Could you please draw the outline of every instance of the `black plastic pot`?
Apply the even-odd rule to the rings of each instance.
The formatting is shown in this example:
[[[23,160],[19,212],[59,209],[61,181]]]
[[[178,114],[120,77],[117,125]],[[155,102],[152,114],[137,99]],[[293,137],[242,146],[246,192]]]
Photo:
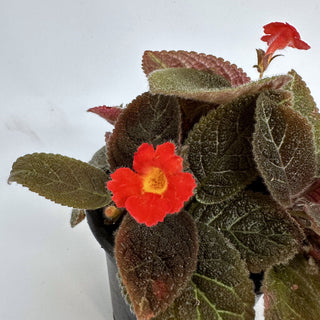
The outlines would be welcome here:
[[[113,312],[113,320],[137,320],[136,316],[131,312],[130,307],[126,302],[122,294],[122,291],[119,282],[117,274],[118,271],[114,255],[114,233],[118,227],[120,223],[113,225],[105,225],[101,210],[93,210],[95,211],[88,210],[86,213],[87,221],[92,232],[94,236],[106,253],[110,288],[112,302]],[[109,320],[110,316],[105,319]]]

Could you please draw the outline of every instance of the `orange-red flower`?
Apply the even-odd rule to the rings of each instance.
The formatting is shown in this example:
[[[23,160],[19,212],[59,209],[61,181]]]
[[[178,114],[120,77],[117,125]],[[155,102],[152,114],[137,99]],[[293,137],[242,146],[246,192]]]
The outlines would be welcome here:
[[[272,22],[264,26],[264,31],[266,35],[262,36],[261,40],[267,42],[268,46],[269,46],[266,52],[266,55],[273,54],[277,50],[283,49],[287,47],[287,46],[299,49],[303,49],[305,50],[310,49],[310,46],[305,42],[301,40],[300,35],[295,28],[291,25],[287,23],[276,22]]]
[[[111,180],[107,184],[108,189],[113,193],[113,200],[118,207],[125,207],[130,214],[140,223],[144,223],[148,226],[156,225],[158,222],[162,222],[167,214],[172,214],[180,211],[184,203],[193,195],[193,191],[196,186],[195,180],[190,173],[182,172],[183,167],[182,165],[183,159],[175,154],[175,144],[167,142],[157,146],[155,151],[152,145],[144,143],[140,146],[134,156],[133,165],[134,172],[128,168],[118,168],[111,176]]]
[[[279,55],[274,56],[275,51],[283,49],[287,47],[287,46],[299,49],[303,49],[305,50],[310,49],[310,46],[305,42],[301,40],[300,35],[295,28],[291,25],[287,23],[276,22],[272,22],[264,26],[265,35],[261,37],[261,40],[267,42],[268,48],[266,52],[261,49],[257,49],[258,64],[253,67],[257,68],[260,74],[260,78],[262,78],[264,72],[268,67],[271,61]]]

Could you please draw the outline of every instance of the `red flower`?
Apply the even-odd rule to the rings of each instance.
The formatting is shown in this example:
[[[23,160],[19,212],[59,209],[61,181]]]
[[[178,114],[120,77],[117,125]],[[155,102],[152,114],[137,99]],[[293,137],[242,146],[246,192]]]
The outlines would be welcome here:
[[[155,151],[152,145],[144,143],[140,146],[134,156],[133,165],[134,172],[128,168],[118,168],[111,176],[112,180],[107,183],[108,189],[113,192],[113,200],[118,207],[125,207],[130,214],[140,223],[144,223],[148,226],[156,225],[158,222],[162,222],[167,214],[172,214],[180,211],[185,201],[191,197],[196,184],[193,176],[189,173],[182,172],[183,167],[182,165],[183,159],[175,154],[175,145],[168,142],[157,146]]]
[[[269,46],[266,52],[266,55],[273,54],[277,50],[283,49],[287,47],[287,46],[299,49],[303,49],[306,50],[311,48],[308,44],[301,40],[300,35],[294,27],[287,23],[273,22],[268,24],[263,27],[265,34],[260,40],[267,42],[268,46]]]
[[[261,37],[261,40],[267,42],[269,47],[265,53],[263,49],[257,49],[258,64],[255,66],[260,74],[260,78],[262,78],[263,74],[268,67],[271,61],[279,55],[273,56],[273,55],[276,50],[280,50],[286,48],[287,46],[299,49],[303,49],[306,50],[311,48],[308,44],[301,40],[300,35],[294,27],[287,23],[276,22],[272,22],[264,26],[265,35]]]

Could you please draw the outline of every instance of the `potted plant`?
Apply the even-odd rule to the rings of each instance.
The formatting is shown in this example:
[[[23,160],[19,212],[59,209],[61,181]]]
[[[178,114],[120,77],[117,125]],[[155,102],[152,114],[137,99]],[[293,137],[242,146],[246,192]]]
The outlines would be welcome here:
[[[93,233],[107,253],[110,278],[115,290],[113,301],[115,319],[163,320],[176,319],[254,319],[255,288],[251,279],[263,274],[262,286],[265,302],[265,319],[320,319],[320,161],[320,115],[308,88],[296,71],[292,70],[287,74],[264,78],[263,74],[275,56],[275,52],[288,46],[300,49],[309,49],[295,28],[287,23],[274,22],[264,26],[265,35],[261,39],[267,42],[268,50],[257,49],[259,80],[251,81],[243,70],[223,59],[208,55],[182,51],[146,51],[143,56],[143,69],[148,78],[150,90],[139,96],[125,107],[98,107],[90,109],[115,125],[112,133],[106,133],[106,146],[99,150],[88,164],[62,155],[38,153],[21,156],[13,165],[8,182],[17,182],[55,202],[72,207],[72,226],[76,225],[86,216]],[[127,310],[122,303],[123,297],[128,302]]]

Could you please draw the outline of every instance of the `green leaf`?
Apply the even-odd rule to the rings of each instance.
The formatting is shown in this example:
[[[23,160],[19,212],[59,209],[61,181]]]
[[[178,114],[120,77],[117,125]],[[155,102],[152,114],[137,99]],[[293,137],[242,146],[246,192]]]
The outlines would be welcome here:
[[[186,288],[179,297],[175,299],[173,303],[168,307],[166,311],[155,317],[151,320],[200,320],[201,316],[198,311],[199,301],[191,281]],[[216,318],[211,318],[214,319]]]
[[[308,201],[304,203],[303,207],[304,213],[307,215],[304,218],[302,214],[302,221],[306,224],[306,228],[309,228],[313,230],[316,234],[320,235],[320,204],[308,202]]]
[[[176,68],[167,69],[157,70],[151,73],[148,79],[151,93],[177,96],[186,99],[191,99],[210,103],[223,104],[228,103],[237,98],[243,95],[247,95],[257,93],[267,89],[277,89],[281,88],[291,80],[291,76],[287,75],[276,76],[271,78],[267,78],[257,81],[235,87],[229,87],[222,82],[220,83],[208,74],[206,76],[204,71],[200,71],[192,69]]]
[[[171,68],[168,69],[159,70],[152,72],[149,78],[150,87],[151,91],[154,91],[153,88],[165,88],[166,92],[162,92],[164,93],[183,90],[181,91],[191,92],[195,90],[195,88],[199,89],[200,87],[202,91],[209,90],[215,88],[224,88],[231,87],[231,83],[223,77],[215,73],[208,70],[200,70],[185,68]],[[186,98],[192,98],[191,96]]]
[[[70,222],[71,227],[73,228],[85,219],[86,216],[85,211],[86,210],[80,209],[72,209],[71,217]]]
[[[199,320],[203,319],[218,320],[247,320],[254,319],[254,299],[253,284],[249,278],[248,271],[238,252],[220,232],[209,226],[198,222],[198,227],[200,244],[197,270],[194,274],[190,283],[183,293],[168,309],[165,313],[156,318],[156,320]]]
[[[156,145],[169,141],[173,141],[178,145],[180,136],[181,118],[179,105],[176,97],[168,97],[160,95],[152,95],[149,93],[144,93],[131,102],[127,107],[120,115],[116,123],[108,144],[108,159],[112,172],[122,166],[132,168],[133,157],[139,146],[144,142],[152,144],[156,147]]]
[[[95,153],[92,157],[92,159],[88,162],[89,164],[102,170],[107,173],[111,172],[110,171],[109,165],[107,157],[107,151],[106,146],[103,146],[97,151]]]
[[[293,101],[292,108],[297,111],[302,115],[312,121],[315,120],[314,117],[315,113],[318,111],[314,100],[309,89],[306,84],[303,80],[300,75],[297,74],[295,70],[291,70],[288,74],[292,76],[292,80],[283,88],[286,90],[290,90],[293,94]]]
[[[308,261],[305,257],[299,255],[287,265],[283,265],[277,266],[270,270],[265,276],[263,289],[265,302],[265,320],[277,320],[281,319],[300,320],[318,320],[320,315],[320,279],[319,266],[311,264],[312,260]]]
[[[181,51],[183,50],[175,51],[148,51],[150,50],[144,52],[142,66],[144,71],[147,76],[152,72],[159,69],[172,68],[188,68],[200,70],[210,70],[222,76],[230,82],[233,86],[237,86],[249,82],[250,79],[243,70],[239,68],[235,65],[221,58],[218,58],[212,55],[208,55],[201,53]]]
[[[218,105],[209,103],[187,99],[183,99],[179,98],[179,103],[181,111],[182,125],[182,141],[184,141],[187,137],[190,131],[197,122],[199,122],[200,118],[205,115],[206,115],[212,110],[217,109]]]
[[[39,153],[34,153],[18,158],[12,167],[8,182],[16,182],[26,187],[44,197],[60,204],[75,208],[86,209],[96,209],[107,205],[111,200],[105,185],[107,180],[107,175],[101,170],[81,161],[64,156],[51,154]]]
[[[311,126],[306,119],[297,112],[290,108],[290,96],[284,92],[278,91],[268,91],[260,95],[257,101],[256,118],[256,124],[253,142],[253,149],[257,166],[266,184],[274,199],[285,207],[291,207],[298,196],[311,184],[316,172],[315,150],[314,146],[313,135]]]
[[[238,194],[236,197],[215,205],[205,205],[198,203],[194,203],[188,212],[195,218],[196,222],[200,222],[208,225],[222,232],[240,252],[241,256],[246,262],[250,272],[257,273],[267,269],[275,264],[287,261],[293,257],[296,253],[301,244],[304,237],[302,232],[296,223],[290,217],[270,196],[248,191]]]
[[[149,319],[166,310],[171,303],[180,295],[187,285],[197,265],[198,242],[196,226],[191,216],[186,212],[180,212],[179,214],[169,215],[165,218],[164,222],[160,223],[153,227],[148,227],[143,224],[138,224],[128,213],[124,218],[117,233],[115,241],[115,255],[120,275],[138,319]]]
[[[292,107],[302,115],[312,124],[314,135],[316,152],[316,156],[318,160],[318,176],[320,172],[320,116],[319,111],[309,89],[306,84],[300,76],[292,69],[289,73],[292,77],[292,79],[285,88],[293,93],[293,102]]]
[[[217,109],[212,111],[206,116],[201,118],[189,135],[187,142],[189,146],[188,159],[190,164],[190,168],[198,181],[196,195],[199,202],[210,204],[223,201],[233,196],[237,193],[253,180],[257,174],[253,158],[251,142],[254,128],[254,123],[253,118],[256,99],[257,95],[252,95],[239,98],[229,104],[221,106]]]

